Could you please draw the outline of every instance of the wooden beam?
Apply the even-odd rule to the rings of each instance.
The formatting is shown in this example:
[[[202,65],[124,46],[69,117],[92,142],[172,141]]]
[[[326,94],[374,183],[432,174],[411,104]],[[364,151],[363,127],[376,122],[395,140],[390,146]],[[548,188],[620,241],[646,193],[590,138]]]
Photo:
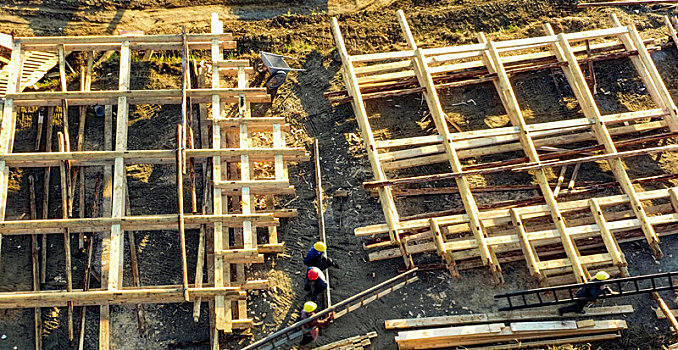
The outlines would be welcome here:
[[[159,286],[136,288],[126,288],[117,290],[99,289],[91,289],[87,291],[76,289],[70,292],[62,291],[45,290],[37,292],[18,292],[0,293],[0,308],[64,307],[70,302],[77,306],[102,305],[138,304],[153,303],[181,303],[185,301],[183,287],[179,286]],[[245,292],[238,287],[205,287],[197,289],[189,287],[189,294],[194,297],[208,298],[218,296],[234,299],[246,298]]]
[[[67,98],[69,106],[81,106],[115,104],[120,97],[127,97],[130,105],[143,104],[182,104],[183,91],[179,89],[141,90],[125,90],[113,91],[79,91],[14,93],[7,97],[15,99],[17,106],[60,106],[63,100]],[[223,88],[219,89],[189,89],[185,91],[195,104],[208,102],[211,95],[218,94],[228,103],[237,103],[239,95],[247,95],[253,103],[270,103],[270,97],[263,88],[248,88],[244,89],[230,88]]]
[[[425,88],[424,95],[438,134],[443,136],[443,145],[453,172],[462,172],[462,166],[453,144],[452,138],[445,119],[445,115],[432,79],[423,51],[417,47],[403,11],[399,9],[397,13],[401,28],[408,43],[415,53],[413,64],[416,75],[420,85]],[[465,176],[455,179],[463,204],[470,221],[469,225],[478,244],[481,258],[484,264],[488,266],[498,284],[504,283],[500,268],[495,256],[485,241],[487,235],[478,217],[479,211],[468,182]]]
[[[12,99],[6,97],[2,109],[2,119],[0,123],[0,155],[11,153],[13,146],[14,131],[16,123],[14,103]],[[15,42],[13,48],[10,62],[8,65],[9,73],[7,91],[9,93],[17,92],[19,89],[21,73],[22,69],[23,53],[20,43]],[[7,204],[7,195],[9,180],[9,168],[4,161],[0,160],[0,221],[5,219]],[[2,235],[0,235],[0,253],[2,245]]]
[[[52,153],[48,154],[35,152],[15,153],[0,155],[0,161],[4,161],[9,167],[39,167],[58,166],[60,161],[69,160],[73,165],[84,166],[97,166],[114,164],[116,158],[122,158],[126,164],[173,164],[175,160],[174,150],[133,150],[117,151],[81,151]],[[242,155],[249,155],[251,160],[261,162],[268,161],[273,162],[276,156],[282,156],[285,161],[304,161],[310,159],[307,151],[302,148],[249,148],[245,149],[233,148],[234,149],[190,149],[185,151],[187,158],[203,158],[219,156],[228,160],[239,160]]]
[[[635,309],[630,305],[621,305],[619,306],[595,307],[588,308],[586,314],[576,314],[576,313],[560,316],[555,310],[543,311],[521,311],[499,312],[475,314],[429,317],[410,319],[401,319],[385,320],[385,326],[386,330],[394,330],[428,327],[454,326],[470,324],[476,324],[500,322],[523,321],[532,321],[576,318],[603,316],[607,316],[633,313]]]
[[[65,265],[66,285],[68,293],[72,291],[72,275],[70,237],[70,233],[67,227],[62,229],[63,235]],[[69,215],[68,204],[68,193],[69,191],[67,179],[69,173],[66,167],[67,163],[64,161],[60,166],[60,178],[62,217],[64,219],[68,219]],[[73,307],[72,303],[68,303],[68,337],[70,342],[73,343],[74,339],[73,314]],[[57,134],[59,145],[59,151],[62,152],[66,150],[68,146],[65,140],[65,135],[60,132]]]
[[[585,81],[584,77],[568,42],[562,33],[558,35],[560,41],[551,47],[559,60],[563,60],[568,62],[567,66],[563,68],[567,78],[586,116],[594,120],[593,129],[598,142],[604,146],[606,153],[611,154],[617,153],[616,147],[605,124],[601,120],[601,116],[594,99]],[[648,218],[622,162],[620,158],[614,158],[609,161],[612,170],[624,193],[628,195],[630,199],[630,205],[636,216],[641,222],[643,231],[646,236],[652,250],[656,256],[661,257],[662,253],[658,245],[658,238],[654,229],[648,222]],[[553,31],[548,24],[544,26],[548,32],[553,33]]]
[[[362,137],[368,156],[375,180],[378,181],[383,181],[387,180],[385,173],[380,163],[376,149],[376,142],[369,122],[368,115],[362,97],[354,68],[353,63],[356,58],[348,55],[337,19],[333,17],[331,20],[331,28],[338,51],[342,59],[343,73],[349,95],[353,97],[352,105],[361,133]],[[398,232],[399,215],[395,206],[395,201],[391,192],[391,188],[387,186],[379,190],[380,203],[382,207],[389,230],[391,241],[399,241]],[[407,51],[405,56],[400,58],[411,57],[411,51]],[[410,266],[410,259],[404,257],[406,265]]]
[[[217,296],[214,301],[215,317],[215,327],[211,332],[211,342],[213,350],[219,350],[219,330],[230,333],[232,330],[231,302],[225,302],[224,298]],[[223,258],[215,254],[214,257],[214,285],[217,287],[222,287],[229,284],[224,282],[225,268]],[[224,249],[223,230],[223,226],[218,223],[214,225],[213,236],[213,244],[214,250]],[[221,189],[213,187],[213,213],[220,216],[223,212],[222,193]],[[221,143],[222,133],[219,124],[213,122],[212,127],[212,149],[221,149]],[[216,182],[221,180],[222,169],[221,168],[222,160],[220,156],[214,156],[212,160],[212,180]],[[223,61],[223,52],[217,39],[211,40],[211,58],[212,62]],[[212,117],[213,121],[221,118],[221,108],[222,104],[221,97],[216,94],[212,96]],[[223,24],[219,21],[217,13],[213,13],[211,20],[211,30],[212,34],[218,34],[223,32]],[[217,90],[220,86],[220,75],[218,69],[213,69],[211,87]]]
[[[487,53],[488,70],[497,74],[498,78],[495,85],[510,119],[512,124],[519,127],[522,131],[520,135],[523,150],[532,162],[539,162],[539,156],[529,133],[526,129],[526,124],[516,98],[496,47],[491,41]],[[548,206],[549,206],[552,219],[559,233],[567,256],[572,263],[574,275],[578,282],[584,282],[588,280],[590,276],[584,267],[579,263],[579,254],[571,237],[569,236],[565,222],[558,207],[558,204],[548,183],[548,180],[544,171],[540,169],[535,171],[535,176]]]

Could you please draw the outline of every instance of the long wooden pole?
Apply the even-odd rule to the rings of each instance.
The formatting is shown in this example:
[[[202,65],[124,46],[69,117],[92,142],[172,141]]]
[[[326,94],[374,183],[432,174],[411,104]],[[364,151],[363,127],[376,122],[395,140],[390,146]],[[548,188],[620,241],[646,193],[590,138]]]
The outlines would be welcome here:
[[[65,260],[65,269],[67,289],[68,293],[72,291],[71,251],[70,246],[70,233],[68,228],[64,228],[63,231]],[[61,191],[62,201],[62,218],[67,219],[69,214],[68,207],[68,192],[66,163],[65,161],[60,164]],[[73,305],[70,301],[68,304],[68,334],[69,340],[72,345],[74,340],[73,317]],[[68,144],[65,142],[64,133],[58,132],[59,150],[61,152],[67,151]]]
[[[639,0],[635,1],[619,1],[599,2],[585,3],[581,3],[576,6],[580,7],[584,7],[607,6],[623,6],[638,5],[661,4],[678,4],[678,0]]]
[[[33,288],[34,291],[39,291],[40,289],[39,256],[38,258],[38,242],[36,234],[31,234],[31,248],[32,266]],[[42,350],[42,325],[41,308],[34,308],[34,326],[35,348],[37,350]],[[28,179],[29,185],[30,209],[30,216],[32,220],[37,219],[37,214],[35,194],[34,178],[31,174]]]
[[[185,229],[184,216],[183,193],[183,183],[182,164],[184,164],[183,159],[183,151],[182,147],[183,143],[183,130],[182,125],[178,125],[177,132],[177,140],[178,146],[176,154],[176,162],[177,166],[176,173],[177,190],[178,216],[178,225],[180,244],[180,249],[182,269],[182,280],[185,291],[184,295],[186,303],[189,301],[188,286],[187,258],[185,242]]]
[[[87,259],[83,282],[83,291],[89,290],[90,282],[92,271],[92,262],[94,238],[93,233],[88,240],[87,255]],[[80,315],[78,329],[78,350],[84,350],[84,342],[86,314],[86,307],[82,306],[80,310]],[[100,195],[100,181],[98,176],[95,183],[91,217],[98,217],[98,202]]]
[[[49,219],[49,203],[50,187],[51,169],[49,166],[44,168],[43,187],[42,215],[42,219]],[[47,107],[46,137],[45,140],[45,152],[51,152],[52,148],[52,140],[54,120],[54,115],[55,107]],[[41,240],[41,245],[42,249],[41,254],[41,258],[40,279],[41,283],[46,283],[47,249],[47,235],[42,235]]]
[[[322,179],[320,163],[319,144],[318,139],[314,139],[314,155],[315,173],[317,208],[317,216],[320,241],[327,245],[325,224],[324,215],[324,206],[322,184]],[[332,306],[331,300],[330,283],[330,272],[328,268],[325,272],[327,287],[325,290],[325,296],[327,307]]]

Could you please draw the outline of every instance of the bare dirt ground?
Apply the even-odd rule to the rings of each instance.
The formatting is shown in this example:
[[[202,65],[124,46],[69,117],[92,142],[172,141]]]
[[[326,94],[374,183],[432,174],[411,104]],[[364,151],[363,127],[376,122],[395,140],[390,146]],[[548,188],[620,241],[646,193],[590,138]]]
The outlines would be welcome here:
[[[329,29],[330,15],[338,15],[350,53],[365,53],[405,48],[394,11],[404,8],[416,37],[424,46],[472,43],[475,32],[484,31],[491,38],[513,38],[539,34],[542,22],[551,21],[556,31],[578,31],[610,25],[607,14],[617,12],[624,23],[635,22],[645,37],[665,38],[660,8],[644,8],[579,10],[566,0],[540,0],[310,1],[306,2],[145,0],[133,1],[97,0],[6,0],[0,7],[0,31],[17,35],[65,35],[114,34],[118,30],[143,30],[147,33],[179,33],[183,24],[191,32],[208,32],[210,14],[217,11],[238,42],[237,57],[251,57],[260,50],[296,55],[307,71],[290,77],[266,113],[287,118],[294,131],[290,143],[310,147],[312,137],[320,140],[330,255],[339,261],[342,269],[332,273],[333,300],[338,301],[396,274],[402,261],[368,262],[361,240],[353,236],[353,228],[384,221],[379,205],[360,184],[372,176],[350,105],[331,106],[322,93],[342,87],[340,65],[332,60],[333,41]],[[339,320],[323,332],[320,343],[377,330],[376,349],[395,349],[394,334],[383,330],[384,319],[496,311],[493,294],[536,286],[523,262],[503,265],[507,284],[497,287],[484,269],[463,272],[460,279],[452,279],[444,271],[420,273],[421,281]],[[286,252],[251,272],[271,280],[272,290],[254,293],[249,302],[257,326],[252,330],[257,339],[296,320],[303,299],[301,254],[317,239],[317,227],[314,202],[313,165],[309,162],[290,167],[290,176],[298,194],[278,200],[286,207],[298,209],[299,217],[285,221],[278,233],[287,246]],[[139,334],[134,307],[117,307],[112,311],[115,349],[207,349],[208,329],[205,309],[197,325],[191,319],[192,304],[146,306],[147,332]],[[505,111],[490,84],[449,91],[442,100],[450,114],[464,130],[506,124]],[[139,167],[128,173],[133,215],[176,211],[171,167]],[[602,111],[638,110],[649,105],[629,62],[623,60],[596,64],[598,83],[609,93],[596,96]],[[521,105],[536,119],[577,114],[572,102],[572,91],[557,92],[547,71],[518,76],[513,79]],[[174,232],[147,234],[139,231],[136,236],[143,283],[180,283]],[[669,342],[667,322],[657,321],[648,295],[605,302],[635,305],[636,313],[627,318],[631,327],[620,341],[592,346],[607,349],[656,349]],[[174,126],[179,120],[178,108],[166,107],[154,110],[132,110],[129,148],[170,148],[174,143]],[[0,290],[30,289],[30,238],[13,236],[4,240]],[[415,122],[425,119],[420,96],[409,96],[401,100],[397,109],[388,101],[369,102],[370,112],[390,116],[379,121],[382,132],[397,130],[403,133],[422,129]],[[644,243],[622,246],[629,260],[632,275],[677,270],[677,238],[663,239],[665,259],[654,261]],[[32,313],[27,310],[0,310],[1,349],[30,349],[32,345]],[[176,61],[134,62],[135,87],[170,87],[177,83],[165,79],[168,71],[180,69]],[[675,172],[677,158],[664,154],[658,159],[640,156],[628,162],[632,177]],[[46,328],[45,349],[67,349],[64,309],[44,312]],[[653,56],[674,98],[678,98],[678,52],[673,47]],[[28,212],[26,178],[30,171],[13,172],[8,219]],[[456,209],[461,205],[457,196],[445,196],[403,203],[402,213]],[[60,238],[51,237],[47,288],[63,288],[63,256]],[[36,111],[21,113],[15,151],[29,150],[34,138]],[[91,116],[87,122],[87,149],[98,149],[102,141],[102,121]],[[94,80],[94,90],[117,84],[105,71],[117,72],[115,58],[105,64]],[[98,310],[88,310],[87,349],[96,349]],[[528,192],[495,196],[479,196],[479,204],[537,194]],[[526,183],[531,179],[488,177],[482,180],[489,184]],[[594,164],[582,167],[582,174],[599,174],[588,180],[610,179]],[[74,285],[80,285],[84,256],[74,257]],[[191,270],[195,262],[196,232],[187,233]],[[226,338],[225,349],[241,348],[244,338],[234,336]],[[349,191],[348,199],[333,196],[340,189]],[[451,106],[473,98],[477,105]],[[58,177],[53,177],[54,193],[58,193]],[[40,189],[43,174],[34,172]],[[52,217],[59,216],[59,208],[51,207]],[[92,170],[87,181],[92,184],[96,175]],[[78,119],[71,116],[72,128]]]

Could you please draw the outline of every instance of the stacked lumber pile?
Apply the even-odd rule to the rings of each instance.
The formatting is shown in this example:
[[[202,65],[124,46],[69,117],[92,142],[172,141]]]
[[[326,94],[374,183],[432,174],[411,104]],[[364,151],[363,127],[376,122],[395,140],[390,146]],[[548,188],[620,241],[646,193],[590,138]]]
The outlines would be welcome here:
[[[431,317],[408,319],[385,320],[385,330],[399,330],[396,340],[400,349],[428,349],[448,347],[460,347],[478,349],[512,349],[571,343],[596,341],[614,339],[620,337],[619,330],[626,328],[626,322],[618,320],[595,321],[591,318],[634,313],[631,305],[597,307],[587,309],[585,314],[567,314],[561,317],[555,310],[547,311],[516,311]],[[579,321],[573,318],[586,318]]]
[[[511,349],[526,348],[550,345],[597,341],[615,339],[620,337],[620,330],[627,328],[626,322],[622,320],[586,320],[582,321],[568,320],[561,321],[515,322],[510,324],[500,323],[494,323],[478,325],[471,325],[399,332],[395,339],[400,349],[431,349],[453,347],[461,347],[473,349]]]
[[[314,350],[360,350],[371,347],[371,339],[377,337],[377,332],[369,332],[369,333],[362,335],[351,337],[341,340],[322,346],[314,348]]]

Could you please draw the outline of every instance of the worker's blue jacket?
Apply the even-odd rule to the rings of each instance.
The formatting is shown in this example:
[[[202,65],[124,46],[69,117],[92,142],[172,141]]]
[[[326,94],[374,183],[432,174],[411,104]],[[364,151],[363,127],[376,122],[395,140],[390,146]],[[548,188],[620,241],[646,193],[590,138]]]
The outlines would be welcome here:
[[[303,262],[306,266],[317,265],[313,263],[316,262],[323,254],[323,252],[321,252],[312,247],[308,252],[305,257],[303,261]]]

